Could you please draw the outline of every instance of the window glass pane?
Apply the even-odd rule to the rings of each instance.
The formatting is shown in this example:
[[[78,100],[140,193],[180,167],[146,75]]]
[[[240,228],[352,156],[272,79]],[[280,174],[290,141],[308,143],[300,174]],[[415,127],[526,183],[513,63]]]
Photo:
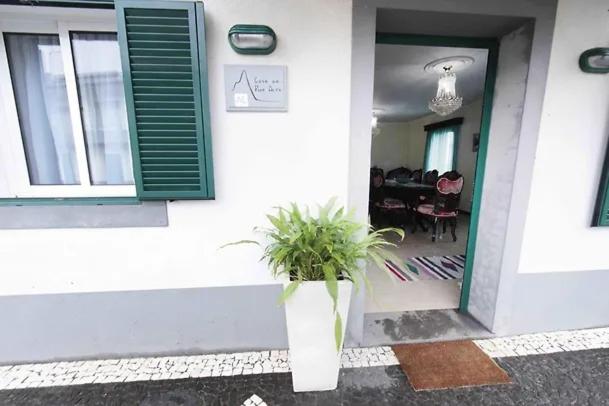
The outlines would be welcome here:
[[[454,150],[455,134],[453,129],[435,129],[429,136],[427,155],[425,165],[425,171],[436,169],[440,175],[448,171],[453,170]]]
[[[58,35],[10,34],[5,34],[5,38],[11,75],[30,180],[31,185],[79,184],[79,180],[68,104],[67,93]]]
[[[73,32],[71,36],[73,55],[78,87],[91,182],[98,185],[111,184],[134,184],[133,176],[128,127],[119,49],[116,33],[87,33]]]

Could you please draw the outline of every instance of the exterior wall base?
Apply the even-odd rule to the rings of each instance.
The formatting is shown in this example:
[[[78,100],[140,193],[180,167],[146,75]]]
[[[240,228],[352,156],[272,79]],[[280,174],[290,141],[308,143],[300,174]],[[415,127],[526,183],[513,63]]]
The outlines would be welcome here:
[[[157,290],[12,296],[0,297],[0,319],[3,323],[0,338],[0,364],[77,359],[125,357],[144,355],[177,354],[196,354],[212,352],[288,348],[284,309],[276,303],[282,287],[278,285]]]
[[[609,286],[609,271],[576,271],[566,272],[519,274],[515,282],[513,306],[509,320],[497,320],[495,334],[500,335],[509,335],[536,332],[541,332],[578,329],[609,326],[609,295],[607,295],[607,286]]]

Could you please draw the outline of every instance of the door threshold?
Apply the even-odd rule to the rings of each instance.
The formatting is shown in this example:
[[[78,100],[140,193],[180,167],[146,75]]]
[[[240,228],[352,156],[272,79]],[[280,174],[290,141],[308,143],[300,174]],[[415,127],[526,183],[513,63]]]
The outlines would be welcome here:
[[[451,309],[452,310],[432,310],[401,312],[368,313],[364,314],[364,329],[363,346],[373,346],[406,343],[445,341],[469,339],[491,338],[495,335],[470,316]]]

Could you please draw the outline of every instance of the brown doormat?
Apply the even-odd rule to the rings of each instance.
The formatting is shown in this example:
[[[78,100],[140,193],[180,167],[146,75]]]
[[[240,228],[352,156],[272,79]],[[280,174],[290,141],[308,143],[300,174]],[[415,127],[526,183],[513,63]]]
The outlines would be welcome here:
[[[502,369],[487,355],[471,341],[452,341],[447,342],[396,345],[392,347],[402,368],[415,391],[501,384],[512,383],[506,372]]]

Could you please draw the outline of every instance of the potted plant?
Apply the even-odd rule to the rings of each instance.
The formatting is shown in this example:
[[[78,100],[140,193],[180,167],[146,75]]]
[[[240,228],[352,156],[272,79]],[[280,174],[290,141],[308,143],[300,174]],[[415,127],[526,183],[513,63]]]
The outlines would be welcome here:
[[[279,300],[285,305],[294,392],[336,389],[344,335],[352,287],[358,290],[362,282],[370,289],[361,261],[372,260],[382,269],[386,269],[384,265],[385,260],[399,261],[395,256],[386,250],[386,246],[395,245],[383,239],[386,233],[395,232],[403,239],[403,230],[391,228],[374,230],[354,221],[352,213],[346,213],[343,208],[335,209],[334,199],[320,207],[316,216],[311,215],[308,209],[302,210],[292,203],[289,208],[277,208],[277,215],[267,215],[272,227],[256,229],[266,237],[263,259],[268,261],[273,277],[284,280],[284,290]],[[251,243],[260,245],[257,241],[245,240],[226,245]]]

